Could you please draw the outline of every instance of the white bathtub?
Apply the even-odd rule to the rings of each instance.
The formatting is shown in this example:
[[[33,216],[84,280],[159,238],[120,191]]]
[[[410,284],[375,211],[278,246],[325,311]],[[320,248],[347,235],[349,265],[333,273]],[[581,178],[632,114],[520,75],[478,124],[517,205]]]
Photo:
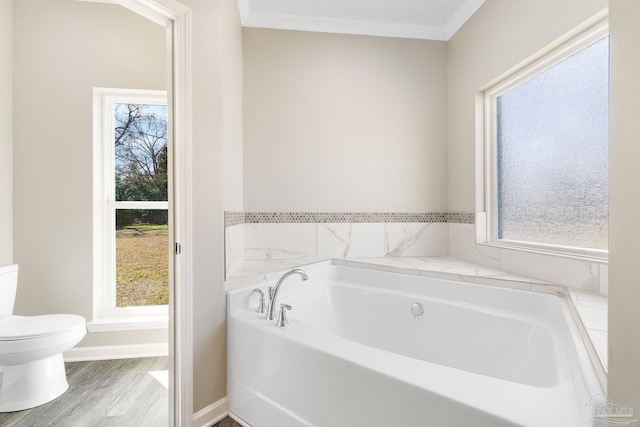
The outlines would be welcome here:
[[[251,288],[227,292],[228,314],[229,404],[231,415],[251,427],[317,426],[321,427],[394,426],[588,426],[591,413],[585,403],[592,396],[602,399],[602,391],[564,299],[557,296],[347,267],[331,266],[308,271],[309,281],[303,282],[293,275],[282,286],[278,302],[294,306],[288,314],[290,325],[282,329],[256,313],[258,295]],[[415,317],[411,309],[415,302],[424,308],[424,314]]]

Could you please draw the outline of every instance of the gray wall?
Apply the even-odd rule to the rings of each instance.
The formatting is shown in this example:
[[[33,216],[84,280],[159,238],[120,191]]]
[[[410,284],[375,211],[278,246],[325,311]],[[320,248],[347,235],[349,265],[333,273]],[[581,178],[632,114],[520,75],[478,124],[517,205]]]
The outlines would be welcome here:
[[[244,203],[246,211],[441,211],[446,209],[446,46],[444,42],[244,28]]]
[[[505,74],[512,71],[550,45],[605,8],[607,0],[564,0],[560,2],[552,0],[487,0],[451,39],[448,44],[448,166],[449,174],[448,211],[484,211],[484,137],[480,126],[482,122],[481,109],[477,102],[482,90]],[[450,254],[512,272],[595,292],[606,288],[607,278],[606,265],[577,259],[508,249],[477,245],[475,232],[462,239],[452,239],[449,249]],[[463,243],[468,246],[463,250],[458,243]],[[485,224],[480,218],[483,229]]]
[[[237,97],[242,90],[238,59],[241,55],[242,38],[238,10],[234,0],[182,0],[183,4],[192,9],[193,123],[193,166],[192,170],[193,188],[193,265],[194,383],[194,413],[226,396],[226,316],[224,290],[223,188],[226,184],[232,188],[237,185],[224,175],[230,171],[224,168],[225,149],[236,150],[242,130]],[[229,203],[239,203],[230,199]]]
[[[640,272],[637,267],[637,255],[640,251],[640,234],[635,224],[640,206],[640,194],[636,188],[640,178],[640,170],[637,166],[640,150],[638,142],[640,85],[638,74],[640,67],[640,4],[635,0],[617,0],[610,3],[611,64],[610,198],[609,251],[609,346],[610,350],[608,383],[609,397],[629,408],[640,408],[640,343],[637,332],[640,316],[638,305],[640,301]],[[608,5],[605,0],[530,1],[488,0],[483,6],[449,42],[449,210],[483,209],[480,201],[476,204],[474,165],[476,155],[475,124],[475,97],[479,89]]]
[[[57,312],[78,313],[90,319],[92,314],[92,169],[91,90],[92,86],[158,89],[166,88],[166,37],[163,29],[117,6],[77,2],[73,0],[19,0],[15,6],[15,111],[14,207],[15,261],[21,265],[17,312],[24,314]],[[223,181],[232,193],[242,186],[235,180],[236,168],[223,169],[223,157],[227,155],[238,165],[238,152],[241,148],[242,37],[236,3],[232,0],[183,0],[183,4],[192,9],[193,125],[193,178],[194,284],[193,320],[194,324],[194,413],[226,396],[226,365],[223,248]],[[166,331],[147,331],[143,333],[106,333],[85,338],[82,345],[121,344],[155,342],[165,338]],[[0,214],[0,230],[11,229],[10,219]],[[231,209],[242,206],[236,194],[227,201]],[[11,2],[2,0],[1,20],[11,15],[5,11]],[[2,36],[0,55],[8,57]],[[3,76],[0,84],[11,86],[10,78]],[[0,150],[10,146],[1,136]],[[0,185],[10,185],[2,174]],[[0,122],[8,116],[0,109]]]
[[[12,0],[0,0],[0,266],[11,264],[13,260],[13,172],[13,165],[12,160],[13,156],[12,95],[12,76],[13,60],[12,56],[13,46]]]
[[[15,310],[17,314],[73,313],[82,315],[91,322],[93,306],[93,169],[93,87],[166,89],[166,29],[119,6],[66,0],[22,0],[14,2],[14,178],[14,259],[20,266],[18,293]],[[80,345],[110,345],[167,341],[167,330],[88,335]]]
[[[21,264],[21,290],[18,307],[26,314],[59,311],[91,315],[90,107],[70,121],[71,112],[60,107],[60,101],[85,90],[69,88],[70,82],[83,82],[86,88],[95,85],[123,87],[119,81],[84,82],[86,68],[97,64],[75,49],[73,43],[83,44],[94,27],[105,27],[89,17],[88,8],[105,7],[61,0],[19,0],[15,6],[15,49],[14,206],[15,261]],[[233,0],[183,0],[193,11],[194,125],[194,351],[194,412],[226,396],[226,377],[223,282],[222,208],[243,205],[237,198],[227,196],[226,191],[240,191],[233,171],[223,171],[223,161],[229,151],[238,164],[240,130],[237,97],[243,88],[237,82],[238,57],[242,42]],[[449,211],[475,210],[475,124],[474,101],[477,89],[605,6],[606,1],[524,2],[489,0],[449,44],[449,149],[448,173],[441,167],[428,177],[441,185],[450,177]],[[627,325],[640,323],[635,302],[639,300],[634,254],[639,253],[640,236],[629,227],[640,204],[629,183],[640,181],[633,151],[637,120],[624,116],[625,111],[637,115],[637,71],[638,7],[636,0],[618,0],[612,4],[612,128],[612,163],[617,167],[612,171],[610,340],[612,351],[610,382],[611,397],[630,407],[640,408],[638,366],[640,347]],[[11,110],[4,95],[0,100],[0,235],[1,263],[11,262],[11,206],[11,162],[5,154],[11,152]],[[4,66],[10,59],[10,0],[0,0],[0,57]],[[270,209],[275,206],[254,194],[258,185],[251,180],[243,186],[252,193],[245,196],[246,208]],[[431,157],[446,161],[444,142],[427,136]],[[0,68],[0,93],[11,93],[11,67]],[[433,201],[426,198],[406,207],[428,208],[442,205],[443,196],[436,191]],[[305,199],[277,210],[316,210],[315,201]],[[165,79],[136,81],[135,86],[163,88]],[[301,174],[318,188],[321,173]],[[341,210],[361,207],[341,203],[321,205]],[[71,28],[76,40],[62,40],[64,27]],[[308,143],[302,153],[314,153],[321,144]],[[282,147],[282,153],[292,153],[295,137]],[[356,146],[350,144],[350,160],[358,160]],[[79,20],[69,19],[76,8],[82,8]],[[146,65],[165,59],[139,58]],[[283,170],[293,177],[298,171],[285,165]],[[365,171],[374,181],[380,169]],[[90,94],[76,102],[91,105]],[[405,203],[399,195],[394,205],[401,209]],[[245,158],[245,171],[257,162]],[[430,189],[412,189],[420,197]],[[107,39],[94,40],[91,46],[103,45]],[[362,199],[376,199],[365,189]],[[303,128],[298,134],[305,138],[311,134]],[[326,135],[320,142],[330,144],[333,139]],[[247,135],[252,145],[258,144],[258,139]],[[377,203],[374,210],[382,210],[386,205]],[[40,38],[47,28],[55,31]],[[111,15],[104,8],[101,19]],[[342,146],[330,146],[337,154]],[[415,170],[406,176],[420,176]],[[289,187],[287,195],[298,189]],[[421,157],[424,165],[431,160]],[[340,170],[350,170],[347,163]]]
[[[476,136],[476,95],[481,88],[500,76],[607,6],[607,0],[518,0],[488,0],[450,40],[448,46],[448,150],[449,180],[448,211],[484,211],[482,196],[476,203],[476,188],[476,183],[482,183],[482,176],[476,177],[476,156],[482,157],[482,151],[477,151]]]
[[[222,71],[224,82],[223,93],[224,97],[223,120],[223,147],[224,211],[243,211],[243,187],[244,183],[243,152],[243,52],[242,48],[243,38],[239,15],[235,1],[225,4],[223,25],[223,45],[224,65]]]
[[[640,63],[640,4],[637,0],[615,0],[610,5],[611,65],[610,194],[609,261],[610,280],[609,303],[609,397],[629,408],[635,408],[636,415],[640,407],[640,340],[638,330],[640,323],[640,270],[637,265],[640,252],[640,232],[636,224],[640,207],[640,193],[637,188],[640,181],[640,169],[637,162],[640,157],[640,145],[638,139],[640,132],[640,81],[639,77]]]

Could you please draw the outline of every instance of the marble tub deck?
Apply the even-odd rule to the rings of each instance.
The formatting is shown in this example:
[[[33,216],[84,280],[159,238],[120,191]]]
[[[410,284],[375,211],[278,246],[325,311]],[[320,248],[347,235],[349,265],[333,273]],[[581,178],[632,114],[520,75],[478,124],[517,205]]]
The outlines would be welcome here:
[[[304,266],[310,269],[332,264],[337,265],[386,271],[474,283],[556,294],[565,296],[565,287],[559,285],[525,276],[510,273],[500,270],[446,256],[439,257],[390,257],[368,258],[332,259],[304,258],[265,260],[245,260],[228,279],[226,283],[227,290],[273,280],[286,270]]]
[[[607,335],[607,298],[577,290],[561,285],[525,276],[516,274],[446,256],[439,257],[398,257],[331,259],[305,258],[266,260],[245,260],[225,282],[225,291],[248,286],[257,286],[263,283],[277,280],[284,272],[293,268],[301,267],[308,271],[330,265],[337,265],[386,271],[486,285],[552,294],[567,299],[572,313],[575,319],[603,388],[606,390],[606,377],[608,356]]]

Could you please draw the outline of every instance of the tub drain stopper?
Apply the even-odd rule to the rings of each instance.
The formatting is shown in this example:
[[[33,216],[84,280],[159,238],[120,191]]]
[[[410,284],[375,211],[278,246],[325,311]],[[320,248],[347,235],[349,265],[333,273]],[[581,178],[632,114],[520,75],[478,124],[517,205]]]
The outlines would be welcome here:
[[[422,305],[420,303],[416,302],[414,302],[411,306],[411,311],[413,315],[417,317],[422,315],[424,313],[424,309]]]

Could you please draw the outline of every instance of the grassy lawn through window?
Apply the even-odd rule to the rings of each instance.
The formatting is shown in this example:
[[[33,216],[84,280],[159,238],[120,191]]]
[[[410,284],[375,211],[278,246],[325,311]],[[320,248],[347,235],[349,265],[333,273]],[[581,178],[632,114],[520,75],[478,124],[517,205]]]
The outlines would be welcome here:
[[[116,231],[116,307],[164,305],[168,304],[168,225],[140,224],[135,224]]]

